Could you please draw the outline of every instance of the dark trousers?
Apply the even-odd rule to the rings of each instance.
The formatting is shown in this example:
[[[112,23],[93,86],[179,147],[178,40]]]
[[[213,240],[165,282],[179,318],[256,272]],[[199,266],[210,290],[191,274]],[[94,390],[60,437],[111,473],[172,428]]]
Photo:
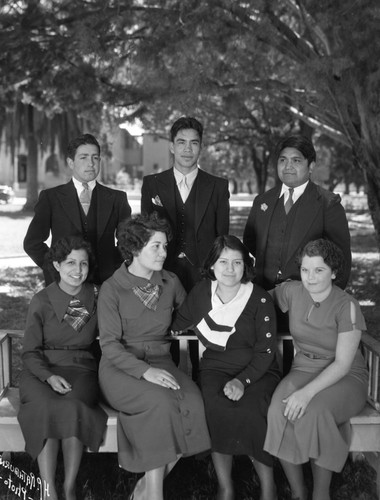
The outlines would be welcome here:
[[[186,258],[176,258],[175,265],[168,269],[176,274],[180,280],[187,293],[189,293],[195,284],[201,279],[200,268],[194,265]],[[197,342],[189,342],[189,353],[192,366],[192,377],[194,381],[198,379],[199,361],[199,351]],[[172,342],[170,351],[174,362],[178,367],[179,361],[179,342]],[[191,334],[190,330],[188,334]]]

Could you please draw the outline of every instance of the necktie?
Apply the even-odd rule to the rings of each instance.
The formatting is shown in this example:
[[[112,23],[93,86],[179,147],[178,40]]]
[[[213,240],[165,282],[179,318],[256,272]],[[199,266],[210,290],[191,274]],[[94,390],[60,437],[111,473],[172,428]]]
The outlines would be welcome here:
[[[91,201],[91,193],[89,187],[87,183],[82,183],[83,189],[80,195],[79,199],[86,216],[88,213]]]
[[[294,203],[293,198],[293,194],[294,190],[293,188],[289,188],[289,195],[287,200],[284,206],[286,214],[288,214],[290,210]]]
[[[179,189],[180,193],[183,203],[185,203],[189,195],[190,191],[189,187],[187,183],[186,176],[183,176],[183,177],[179,184]]]

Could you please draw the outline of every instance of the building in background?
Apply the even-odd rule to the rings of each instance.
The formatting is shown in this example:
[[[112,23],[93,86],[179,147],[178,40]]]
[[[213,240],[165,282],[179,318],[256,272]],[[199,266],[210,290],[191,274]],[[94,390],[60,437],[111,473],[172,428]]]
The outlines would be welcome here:
[[[169,150],[169,140],[154,134],[145,133],[143,136],[143,175],[147,175],[160,172],[167,169],[171,166],[171,154]]]
[[[122,189],[130,190],[139,189],[143,176],[169,168],[171,164],[171,154],[169,150],[169,140],[156,135],[144,133],[138,136],[133,136],[124,128],[119,128],[112,141],[108,141],[108,146],[102,155],[101,182],[118,186]],[[4,147],[0,147],[0,184],[7,184],[18,190],[26,188],[28,171],[27,166],[27,152],[24,144],[21,144],[13,159],[9,150]],[[38,166],[38,181],[40,189],[52,187],[67,182],[71,177],[71,173],[66,164],[66,158],[55,153],[45,153],[39,157]]]

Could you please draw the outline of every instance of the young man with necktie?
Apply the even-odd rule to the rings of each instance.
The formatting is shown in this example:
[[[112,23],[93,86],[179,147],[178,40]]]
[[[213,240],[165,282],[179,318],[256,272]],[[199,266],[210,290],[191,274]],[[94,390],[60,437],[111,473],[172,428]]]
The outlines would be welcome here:
[[[152,174],[144,177],[142,188],[141,213],[149,214],[155,211],[170,222],[173,234],[172,240],[168,243],[167,252],[164,268],[176,273],[188,293],[195,283],[201,279],[200,269],[216,237],[222,235],[228,234],[229,228],[229,193],[227,180],[210,174],[198,167],[198,160],[201,152],[203,132],[203,126],[198,120],[192,117],[181,117],[171,126],[169,147],[173,157],[173,167],[157,174]],[[196,377],[198,358],[197,352],[191,350],[191,358],[193,366],[193,378]],[[178,362],[178,353],[174,343],[172,351],[174,360]]]
[[[167,256],[164,268],[177,274],[187,292],[200,278],[199,270],[216,237],[220,235],[228,234],[229,228],[229,198],[228,181],[210,174],[198,167],[198,161],[201,151],[203,131],[203,126],[197,119],[190,117],[182,117],[172,125],[170,136],[171,141],[169,147],[173,157],[173,166],[167,170],[144,177],[142,187],[141,212],[149,214],[155,211],[170,222],[173,233],[173,239],[168,243]]]
[[[63,236],[78,235],[90,242],[96,259],[96,267],[93,282],[100,284],[113,274],[120,265],[122,260],[115,242],[116,230],[119,223],[130,217],[131,211],[125,192],[111,189],[95,181],[100,171],[100,145],[94,136],[90,134],[85,134],[72,140],[69,144],[67,150],[67,164],[72,172],[72,178],[68,183],[41,191],[35,209],[35,214],[31,222],[24,240],[24,250],[43,271],[46,285],[52,282],[53,278],[48,271],[45,260],[49,248],[45,242],[51,234],[51,245]]]
[[[309,241],[322,238],[332,241],[340,247],[345,256],[345,266],[342,279],[335,284],[345,289],[349,278],[351,263],[350,236],[346,215],[339,195],[326,190],[310,180],[310,175],[316,163],[316,153],[312,143],[306,136],[294,135],[282,139],[277,146],[275,152],[277,171],[281,184],[255,198],[245,227],[243,241],[256,259],[256,282],[267,290],[271,289],[277,284],[288,279],[300,280],[299,267],[297,263],[297,254]]]

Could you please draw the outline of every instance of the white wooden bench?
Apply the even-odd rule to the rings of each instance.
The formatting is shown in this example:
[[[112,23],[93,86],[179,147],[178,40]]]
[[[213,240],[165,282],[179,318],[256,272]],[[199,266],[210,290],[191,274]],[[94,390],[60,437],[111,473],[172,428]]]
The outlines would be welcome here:
[[[12,341],[16,339],[23,339],[24,331],[0,330],[0,452],[13,452],[24,451],[25,447],[25,443],[17,418],[20,403],[18,388],[12,387]],[[101,446],[99,452],[117,452],[117,411],[104,404],[101,404],[108,416],[107,429]]]
[[[364,332],[362,339],[362,349],[369,368],[370,375],[369,379],[367,405],[361,413],[351,419],[352,433],[350,448],[354,459],[365,457],[377,473],[377,493],[380,499],[380,415],[379,380],[380,348],[380,342]],[[23,331],[10,331],[0,330],[0,452],[11,452],[24,451],[25,443],[17,419],[17,415],[19,407],[19,398],[18,389],[12,386],[12,340],[23,337]],[[108,415],[107,430],[99,452],[117,452],[117,412],[106,405],[102,405]],[[194,335],[183,335],[176,338],[180,346],[180,367],[187,373],[191,373],[190,359],[188,352],[189,342],[199,342]],[[283,351],[283,343],[292,339],[289,335],[281,335],[278,343],[280,358]],[[203,350],[200,343],[200,356]]]

